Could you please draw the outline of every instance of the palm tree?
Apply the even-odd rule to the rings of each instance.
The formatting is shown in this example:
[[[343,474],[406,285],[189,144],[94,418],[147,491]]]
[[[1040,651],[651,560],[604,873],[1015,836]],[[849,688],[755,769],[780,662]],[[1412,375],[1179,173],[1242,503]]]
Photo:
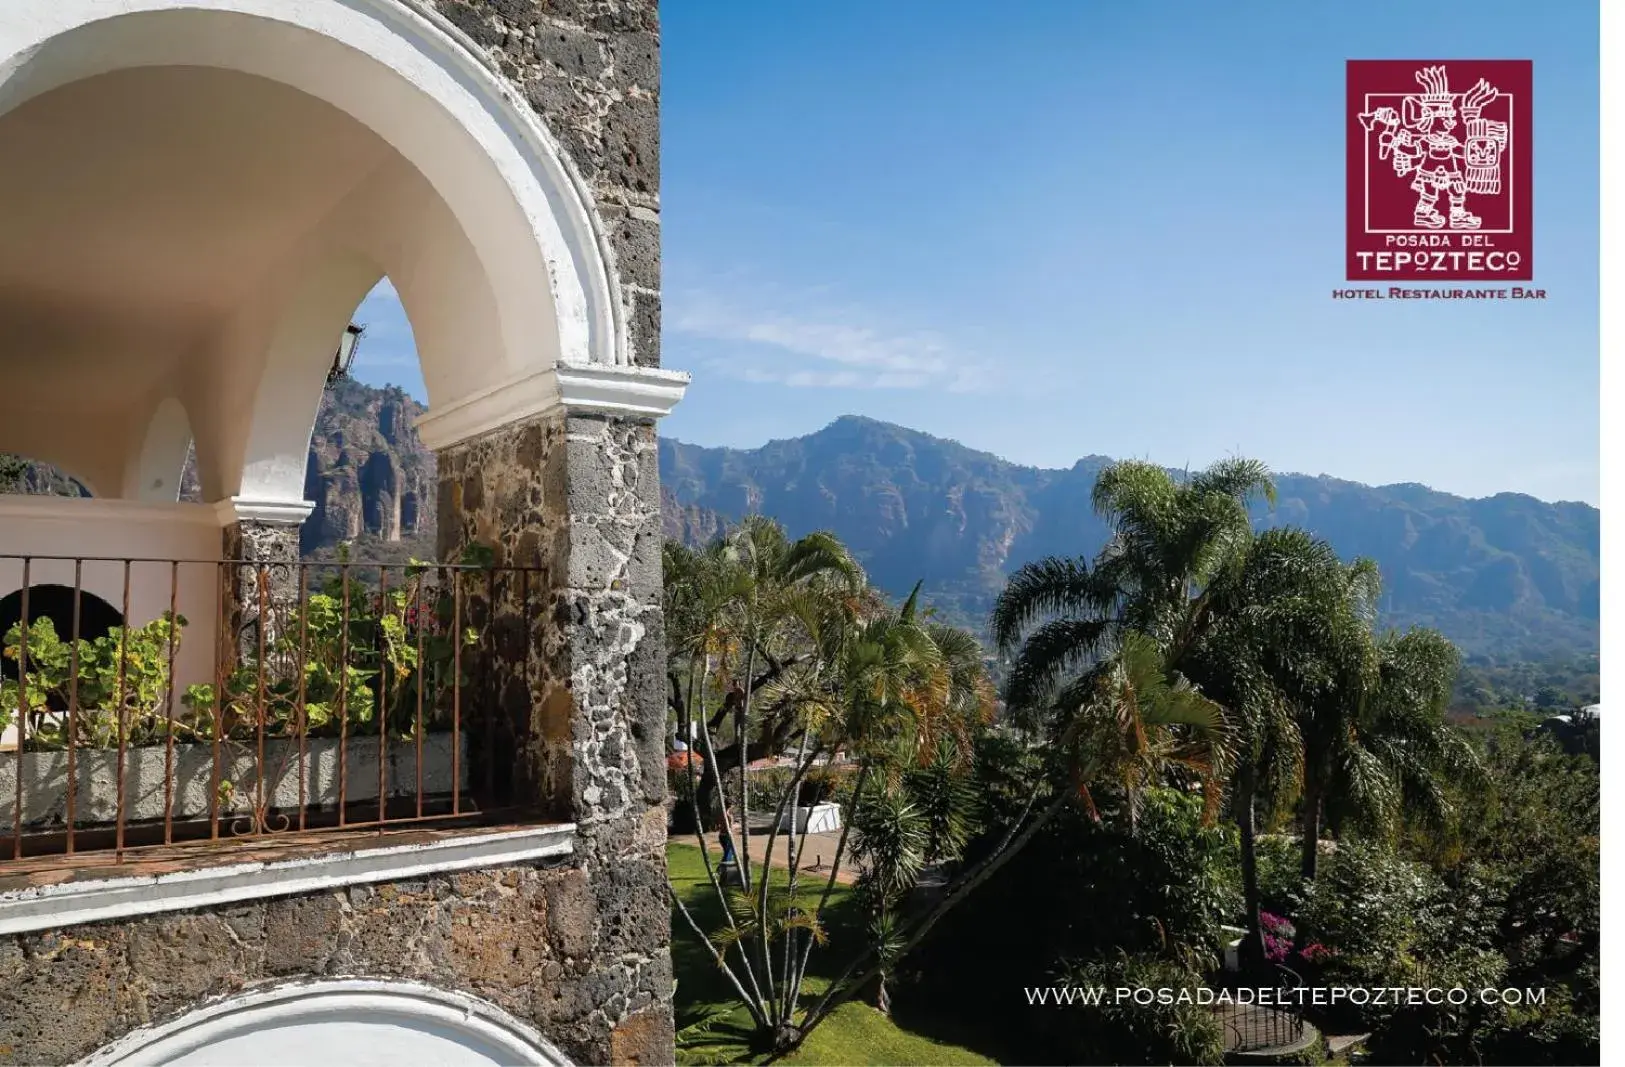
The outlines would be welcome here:
[[[840,569],[796,569],[793,546],[773,547],[773,533],[759,528],[748,533],[745,546],[729,537],[702,567],[680,550],[673,550],[674,582],[700,572],[697,588],[712,592],[671,591],[670,607],[704,621],[699,646],[714,650],[724,640],[735,665],[743,648],[756,641],[767,667],[750,696],[762,709],[755,742],[793,751],[795,758],[767,834],[765,871],[770,868],[785,814],[799,805],[802,782],[817,760],[843,748],[859,761],[853,806],[816,903],[804,899],[796,833],[786,834],[788,878],[777,884],[765,874],[730,895],[713,879],[713,888],[722,899],[726,925],[707,938],[714,958],[751,1012],[765,1045],[784,1053],[856,987],[834,988],[820,1002],[820,1010],[800,1012],[800,992],[811,951],[823,939],[822,916],[834,888],[853,825],[879,827],[867,808],[886,808],[887,791],[913,766],[967,750],[978,725],[990,721],[992,693],[981,666],[980,648],[966,632],[925,620],[918,606],[918,587],[901,607],[889,608],[862,587],[854,588]],[[909,848],[885,849],[878,830],[865,843],[865,882],[885,881],[879,911],[884,919],[918,874],[917,856]],[[920,823],[929,855],[951,850],[951,834],[933,841],[929,819]],[[744,700],[731,693],[718,715],[737,710]],[[703,740],[711,727],[702,712],[695,721]],[[691,926],[695,921],[678,900],[676,906]],[[889,960],[885,944],[869,946]],[[714,607],[697,611],[691,600]],[[783,561],[761,566],[772,555]]]
[[[1155,465],[1129,460],[1102,471],[1093,490],[1093,506],[1112,526],[1113,536],[1094,560],[1050,558],[1027,564],[1014,574],[995,605],[991,629],[1002,652],[1015,654],[1006,695],[1019,721],[1048,716],[1056,709],[1082,708],[1087,694],[1094,707],[1114,707],[1129,748],[1091,731],[1102,752],[1128,753],[1141,743],[1132,692],[1157,677],[1170,694],[1191,691],[1178,702],[1189,707],[1196,696],[1215,708],[1207,679],[1198,678],[1195,669],[1211,674],[1225,665],[1222,658],[1202,655],[1220,619],[1213,600],[1225,577],[1241,571],[1252,541],[1248,504],[1257,495],[1273,502],[1274,488],[1266,467],[1251,460],[1228,459],[1182,481]]]
[[[1375,643],[1375,682],[1328,761],[1328,796],[1334,825],[1353,821],[1390,834],[1404,815],[1416,818],[1436,832],[1446,832],[1453,815],[1447,788],[1448,783],[1474,783],[1483,772],[1477,754],[1464,735],[1444,721],[1459,664],[1459,655],[1453,644],[1433,629],[1414,628],[1402,634],[1388,633]],[[1310,853],[1306,849],[1304,877],[1313,879],[1315,871]]]
[[[860,905],[869,916],[868,938],[878,947],[880,967],[867,993],[879,1012],[890,1015],[889,968],[898,955],[896,911],[916,885],[925,867],[930,844],[928,822],[907,789],[898,781],[880,783],[855,813],[856,836],[853,851],[861,870],[855,889]]]
[[[1373,633],[1380,579],[1374,562],[1361,558],[1345,564],[1327,543],[1295,528],[1262,533],[1255,541],[1237,603],[1254,647],[1251,652],[1293,717],[1301,743],[1302,877],[1311,881],[1316,874],[1323,817],[1330,811],[1339,822],[1351,820],[1390,829],[1401,813],[1418,814],[1440,829],[1449,817],[1443,781],[1470,774],[1476,762],[1468,742],[1443,721],[1457,666],[1456,649],[1436,631],[1418,630],[1377,639]],[[1278,799],[1290,799],[1291,786],[1278,790]]]
[[[889,958],[892,910],[915,883],[924,862],[957,851],[951,814],[936,822],[910,800],[904,781],[911,770],[942,761],[962,768],[968,764],[972,735],[991,719],[993,694],[981,662],[981,647],[968,632],[921,618],[918,584],[901,607],[871,613],[848,622],[814,598],[796,605],[803,630],[821,650],[813,660],[774,685],[773,694],[790,693],[808,723],[822,729],[824,749],[845,748],[858,760],[852,813],[835,850],[826,886],[804,934],[791,931],[791,941],[805,937],[789,974],[788,1005],[794,1009],[817,926],[843,860],[851,827],[859,830],[853,848],[861,862],[860,889],[875,919],[874,938],[883,958]],[[886,1010],[885,970],[880,971],[875,988],[876,1005]],[[792,852],[790,877],[793,891],[796,863]]]
[[[1138,461],[1122,461],[1103,470],[1091,494],[1095,508],[1112,526],[1113,536],[1095,559],[1052,557],[1027,564],[1014,573],[995,604],[992,620],[993,637],[1003,653],[1020,648],[1011,669],[1008,699],[1018,709],[1042,705],[1059,681],[1095,661],[1108,642],[1128,629],[1144,634],[1164,650],[1173,668],[1209,620],[1206,590],[1227,567],[1233,568],[1249,548],[1251,533],[1247,504],[1257,495],[1274,502],[1274,485],[1264,465],[1240,458],[1222,461],[1180,483],[1161,467]]]
[[[819,598],[839,615],[862,588],[862,573],[840,542],[820,532],[791,543],[778,524],[755,516],[701,550],[668,543],[662,555],[666,573],[664,596],[668,621],[668,701],[676,713],[679,729],[702,747],[703,769],[697,782],[693,762],[688,763],[690,801],[705,868],[726,920],[726,932],[712,948],[718,963],[761,1027],[769,1027],[774,985],[770,962],[748,955],[753,934],[765,929],[764,909],[748,903],[753,882],[749,840],[750,808],[747,768],[753,758],[782,751],[799,723],[783,703],[770,709],[774,720],[765,726],[751,721],[755,693],[812,657],[812,651],[786,638],[790,604]],[[726,872],[714,867],[702,833],[725,774],[739,771],[740,793],[736,810],[722,803],[719,829],[734,851],[744,899],[734,898],[725,890]],[[732,744],[719,750],[713,737],[731,715],[735,726]],[[737,970],[726,961],[733,947],[738,949]],[[763,877],[759,887],[765,892],[770,881]]]
[[[1243,563],[1215,586],[1213,601],[1229,622],[1206,654],[1218,660],[1201,673],[1217,686],[1238,689],[1228,698],[1253,737],[1251,766],[1238,777],[1237,807],[1245,807],[1249,784],[1257,797],[1280,807],[1301,795],[1305,817],[1305,856],[1315,855],[1321,810],[1336,752],[1376,680],[1376,656],[1370,633],[1378,585],[1376,566],[1363,558],[1345,565],[1328,543],[1296,528],[1276,528],[1255,536]],[[1250,837],[1251,811],[1237,811],[1244,838]],[[1243,863],[1249,863],[1249,847],[1244,840]]]
[[[892,962],[919,944],[945,913],[961,903],[1024,848],[1062,808],[1076,797],[1092,812],[1096,789],[1108,790],[1132,820],[1140,789],[1169,774],[1201,782],[1208,792],[1210,813],[1217,807],[1226,752],[1222,710],[1164,667],[1155,645],[1142,635],[1126,633],[1117,654],[1055,694],[1048,708],[1052,747],[1070,779],[1051,791],[1034,790],[1023,812],[1004,827],[998,845],[955,878],[934,905],[904,921],[893,907],[923,866],[952,836],[953,815],[944,815],[927,788],[908,789],[886,780],[874,792],[875,803],[855,820],[862,826],[866,894],[873,920],[871,945],[832,982],[826,995],[803,1017],[803,1035],[848,994],[870,989],[883,1011],[886,1004],[886,978]],[[872,764],[881,773],[893,768],[899,753],[915,753],[920,762],[948,759],[955,730],[931,729],[943,719],[916,703],[921,687],[914,681],[904,687],[911,714],[879,718],[871,706],[860,711],[868,728],[866,752],[885,753]],[[878,664],[893,660],[872,647],[855,652],[854,663]],[[1092,738],[1107,738],[1118,747],[1116,759],[1101,759]],[[886,689],[871,682],[846,687],[846,692],[879,694]],[[935,698],[940,704],[955,705],[950,688]],[[933,778],[928,767],[917,767],[921,779]]]
[[[721,783],[729,772],[738,771],[741,809],[749,808],[747,767],[752,760],[784,752],[796,722],[783,701],[763,713],[756,705],[757,692],[812,655],[789,629],[791,605],[798,597],[819,596],[850,614],[864,597],[864,574],[845,547],[831,533],[815,532],[792,542],[778,523],[759,515],[749,517],[700,552],[674,546],[665,553],[673,574],[667,592],[672,702],[685,722],[692,714],[706,764],[696,792],[700,813],[709,813]],[[740,811],[737,847],[745,885],[751,884],[748,818]],[[714,736],[731,717],[733,728],[732,742],[718,749]],[[705,699],[708,680],[721,698],[713,711]],[[679,698],[685,675],[692,697]]]
[[[1202,788],[1207,798],[1207,818],[1215,817],[1222,799],[1222,788],[1231,758],[1230,736],[1223,708],[1205,696],[1183,676],[1169,670],[1159,647],[1147,636],[1131,630],[1122,635],[1119,647],[1094,668],[1060,690],[1053,703],[1057,736],[1075,790],[1088,813],[1099,818],[1095,793],[1103,789],[1119,802],[1131,835],[1137,826],[1141,799],[1145,789],[1182,778]]]
[[[1253,534],[1247,505],[1257,495],[1273,502],[1273,486],[1266,468],[1252,461],[1231,458],[1183,481],[1150,464],[1124,461],[1103,471],[1094,490],[1094,506],[1112,524],[1113,536],[1095,559],[1046,559],[1019,569],[995,607],[993,629],[1002,650],[1020,645],[1010,673],[1009,700],[1027,720],[1048,714],[1069,685],[1095,686],[1113,671],[1155,677],[1151,664],[1174,686],[1187,685],[1206,703],[1221,709],[1229,743],[1230,791],[1238,829],[1252,954],[1262,957],[1262,933],[1258,915],[1255,809],[1260,799],[1278,802],[1299,790],[1305,751],[1296,713],[1305,697],[1331,685],[1328,665],[1360,629],[1358,605],[1370,570],[1364,563],[1345,569],[1325,543],[1290,528]],[[1103,706],[1118,709],[1113,731],[1097,731],[1084,740],[1095,778],[1139,775],[1127,785],[1169,772],[1143,763],[1133,702],[1121,686]],[[1141,638],[1156,652],[1136,647]]]

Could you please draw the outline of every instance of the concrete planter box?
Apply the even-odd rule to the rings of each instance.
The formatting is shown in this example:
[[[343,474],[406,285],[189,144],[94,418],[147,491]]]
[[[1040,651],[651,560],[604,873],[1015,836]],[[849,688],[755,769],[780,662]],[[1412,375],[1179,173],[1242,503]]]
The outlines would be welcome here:
[[[1223,948],[1223,967],[1225,971],[1235,973],[1240,971],[1240,954],[1241,946],[1247,935],[1248,931],[1244,928],[1226,925],[1220,927],[1221,934],[1225,937]]]
[[[0,828],[14,825],[19,767],[23,778],[23,826],[26,831],[46,831],[65,826],[67,803],[67,751],[0,753]],[[118,752],[106,749],[80,749],[75,751],[75,821],[78,826],[115,823],[118,803]],[[126,749],[124,768],[125,817],[127,824],[164,819],[166,747],[158,745]],[[214,750],[213,744],[175,744],[173,751],[172,817],[177,821],[210,817]],[[221,780],[232,782],[231,796],[221,798],[221,816],[251,813],[258,792],[257,745],[253,742],[229,742],[220,747]],[[293,812],[300,803],[300,759],[297,741],[266,740],[264,760],[264,788],[268,807]],[[304,767],[304,801],[310,807],[335,808],[339,798],[340,744],[334,737],[307,740]],[[349,738],[344,748],[346,802],[379,799],[379,744],[377,736]],[[423,795],[449,796],[452,788],[453,746],[450,732],[426,734],[423,740]],[[388,798],[417,796],[417,742],[389,740],[385,791]],[[460,783],[468,783],[466,750],[458,754]]]
[[[838,804],[826,802],[807,807],[797,807],[793,813],[787,812],[781,819],[779,827],[780,832],[809,833],[834,832],[841,830],[841,810]]]

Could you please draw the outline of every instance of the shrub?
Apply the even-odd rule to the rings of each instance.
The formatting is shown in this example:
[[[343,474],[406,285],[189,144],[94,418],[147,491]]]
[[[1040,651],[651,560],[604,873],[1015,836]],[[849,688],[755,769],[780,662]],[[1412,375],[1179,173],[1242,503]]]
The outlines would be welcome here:
[[[1202,823],[1202,798],[1169,788],[1146,790],[1136,831],[1114,822],[1094,822],[1076,805],[1063,809],[1018,856],[976,890],[975,903],[945,916],[908,966],[914,985],[899,992],[924,1010],[976,1020],[977,1028],[1012,1043],[1010,1062],[1108,1063],[1185,1062],[1158,1043],[1157,1059],[1084,1056],[1079,1046],[1051,1047],[1051,1039],[1074,1041],[1069,1030],[1094,1024],[1093,1016],[1032,1005],[1019,995],[988,996],[987,991],[1048,984],[1058,968],[1121,961],[1120,948],[1136,961],[1179,959],[1193,972],[1218,966],[1223,924],[1242,909],[1233,861],[1235,829]],[[989,825],[967,849],[967,863],[1000,841],[1001,826]],[[1070,1019],[1060,1030],[1046,1028],[1057,1014]]]
[[[1298,918],[1313,937],[1338,954],[1341,968],[1352,978],[1380,978],[1400,966],[1411,965],[1433,945],[1448,939],[1448,931],[1428,928],[1433,906],[1445,893],[1445,885],[1428,867],[1409,861],[1374,843],[1346,840],[1322,868],[1307,894]]]
[[[449,719],[449,697],[458,681],[467,690],[472,657],[458,657],[456,645],[477,646],[480,634],[470,626],[454,634],[451,590],[427,587],[430,565],[413,560],[403,586],[380,593],[353,577],[336,576],[305,600],[301,626],[288,625],[273,639],[262,663],[256,651],[243,657],[219,693],[209,684],[190,686],[184,698],[205,725],[199,736],[212,736],[214,709],[218,705],[220,729],[225,738],[249,736],[256,724],[262,689],[267,736],[292,737],[302,728],[307,737],[338,736],[342,730],[376,724],[380,712],[397,738],[415,737],[420,707],[425,729]]]
[[[100,638],[61,641],[50,618],[31,619],[26,640],[27,694],[17,680],[0,683],[0,730],[10,725],[20,704],[29,709],[29,748],[66,748],[68,723],[64,712],[74,702],[75,747],[115,747],[120,741],[136,746],[160,743],[172,734],[178,742],[253,738],[263,725],[266,737],[337,736],[342,728],[376,724],[380,711],[399,738],[415,736],[420,707],[425,726],[449,716],[448,701],[457,668],[456,644],[476,645],[479,634],[470,627],[454,635],[452,594],[424,586],[430,565],[414,561],[404,585],[382,594],[351,577],[347,592],[339,576],[305,599],[300,625],[286,625],[268,644],[262,661],[257,647],[242,654],[218,691],[214,684],[191,685],[181,694],[170,694],[169,666],[188,620],[168,613],[138,628],[115,628]],[[6,632],[0,654],[16,663],[25,657],[21,623]],[[468,686],[468,657],[463,657],[461,683]]]
[[[1300,910],[1302,903],[1301,849],[1297,841],[1284,836],[1271,835],[1260,837],[1257,841],[1256,853],[1260,900],[1262,909],[1282,915],[1294,915]],[[1238,925],[1245,925],[1244,916],[1237,912]],[[1234,862],[1239,866],[1239,851]]]
[[[116,627],[96,639],[61,640],[51,619],[41,618],[30,621],[25,644],[22,623],[14,624],[4,636],[3,657],[23,667],[19,679],[0,682],[0,731],[12,724],[21,705],[28,711],[28,748],[55,749],[68,746],[69,715],[63,714],[73,705],[74,746],[101,748],[117,747],[121,732],[126,745],[156,744],[173,732],[180,739],[189,739],[199,727],[195,714],[171,700],[169,664],[173,650],[178,650],[186,618],[167,614],[139,628]]]
[[[804,807],[827,802],[841,802],[844,796],[847,800],[847,806],[850,807],[850,791],[855,776],[851,768],[831,765],[812,767],[803,779],[801,795],[801,802]]]
[[[1219,1064],[1224,1062],[1224,1032],[1218,1014],[1193,1002],[1194,996],[1182,1004],[1176,996],[1171,1003],[1116,1003],[1108,998],[1096,1006],[1075,1006],[1049,1011],[1039,1025],[1050,1034],[1047,1044],[1071,1063],[1148,1063]],[[1155,955],[1119,953],[1115,958],[1061,967],[1055,982],[1083,988],[1140,988],[1156,990],[1194,990],[1203,985],[1202,975],[1177,961]]]

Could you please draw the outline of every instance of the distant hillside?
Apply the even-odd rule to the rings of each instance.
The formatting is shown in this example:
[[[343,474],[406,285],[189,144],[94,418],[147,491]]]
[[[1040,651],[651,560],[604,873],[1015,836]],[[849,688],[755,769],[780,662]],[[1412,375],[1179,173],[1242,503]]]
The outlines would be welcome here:
[[[666,534],[694,544],[709,540],[744,513],[761,512],[781,520],[793,534],[829,528],[850,545],[880,586],[899,594],[923,578],[930,599],[962,623],[980,628],[1007,574],[1022,563],[1050,554],[1094,554],[1108,532],[1089,504],[1095,476],[1111,459],[1094,454],[1060,470],[1024,467],[964,446],[883,422],[848,416],[815,433],[749,450],[702,448],[666,438],[660,448]],[[1436,626],[1470,653],[1528,659],[1595,655],[1598,647],[1599,512],[1585,503],[1547,503],[1511,492],[1473,501],[1412,484],[1371,487],[1329,476],[1279,475],[1277,508],[1257,512],[1258,524],[1296,524],[1327,538],[1346,557],[1369,555],[1382,568],[1386,622]],[[307,470],[306,495],[318,505],[302,532],[306,555],[328,559],[347,541],[353,559],[387,561],[433,557],[436,465],[411,425],[423,408],[397,388],[375,389],[344,379],[328,390],[317,423]],[[43,468],[29,468],[23,478],[29,491],[77,492],[73,482]]]
[[[307,461],[305,495],[317,505],[301,531],[302,550],[309,557],[330,558],[341,541],[351,543],[353,558],[386,561],[434,557],[437,479],[435,455],[422,445],[413,422],[425,409],[399,388],[375,389],[346,378],[330,385],[318,416]]]
[[[870,419],[848,416],[815,433],[749,450],[703,448],[663,439],[661,457],[667,535],[697,541],[740,514],[759,511],[782,521],[793,534],[829,528],[854,549],[879,585],[900,592],[922,578],[931,597],[967,622],[980,623],[1011,569],[1048,554],[1094,554],[1108,533],[1089,503],[1092,485],[1109,458],[1089,455],[1064,471],[1023,467],[949,441]],[[1436,626],[1470,652],[1537,657],[1595,653],[1598,641],[1599,511],[1579,502],[1551,504],[1511,492],[1473,501],[1412,484],[1373,487],[1325,476],[1279,475],[1277,507],[1256,511],[1258,525],[1293,524],[1325,537],[1346,557],[1364,555],[1375,559],[1383,573],[1385,622]]]
[[[80,482],[52,467],[30,462],[9,454],[0,453],[0,493],[12,493],[26,495],[46,495],[76,497],[90,496],[88,492]]]

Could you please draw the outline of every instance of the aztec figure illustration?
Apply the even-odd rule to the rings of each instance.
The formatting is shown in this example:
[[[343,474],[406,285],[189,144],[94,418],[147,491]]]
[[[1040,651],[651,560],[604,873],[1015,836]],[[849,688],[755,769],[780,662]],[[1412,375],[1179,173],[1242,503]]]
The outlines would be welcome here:
[[[1428,229],[1477,230],[1482,219],[1467,209],[1467,195],[1498,196],[1502,193],[1501,167],[1509,142],[1508,123],[1483,118],[1481,111],[1501,94],[1483,78],[1462,94],[1450,91],[1446,67],[1439,65],[1418,70],[1415,77],[1423,92],[1404,96],[1399,109],[1387,105],[1357,115],[1367,133],[1380,126],[1378,159],[1390,162],[1397,177],[1411,177],[1410,188],[1418,194],[1413,216],[1415,227]],[[1449,216],[1442,215],[1437,206],[1441,193],[1447,195]]]

